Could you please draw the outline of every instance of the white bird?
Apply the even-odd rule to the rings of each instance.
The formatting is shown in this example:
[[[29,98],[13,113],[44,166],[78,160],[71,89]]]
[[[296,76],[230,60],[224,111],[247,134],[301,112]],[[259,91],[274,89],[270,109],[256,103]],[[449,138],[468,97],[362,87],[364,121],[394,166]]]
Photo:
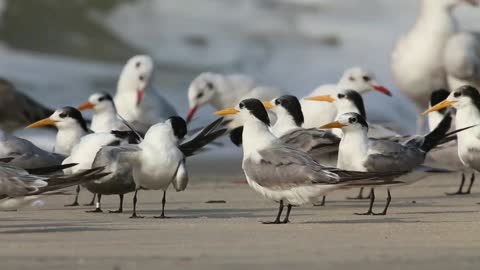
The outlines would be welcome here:
[[[106,93],[94,93],[87,99],[89,100],[76,108],[80,111],[91,109],[93,112],[90,129],[95,132],[109,132],[113,130],[128,130],[128,128],[118,116],[116,108],[112,98],[110,94]]]
[[[480,95],[477,89],[471,86],[463,86],[450,93],[448,98],[427,110],[425,113],[435,112],[451,106],[456,109],[455,124],[457,129],[460,129],[472,126],[475,126],[460,133],[457,135],[458,151],[458,155],[462,163],[472,172],[472,176],[469,188],[469,191],[475,180],[473,173],[480,170],[480,155],[478,155],[480,148],[480,126],[476,126],[480,124]]]
[[[22,128],[31,123],[47,117],[54,112],[50,109],[39,103],[30,97],[18,91],[16,87],[9,81],[0,77],[0,129],[10,132],[20,128]]]
[[[199,108],[208,104],[217,110],[228,107],[233,107],[242,100],[248,98],[256,98],[262,100],[270,100],[285,93],[277,88],[262,86],[258,86],[256,82],[250,77],[245,75],[224,75],[216,73],[209,73],[203,73],[196,77],[191,83],[188,90],[189,110],[186,117],[187,123],[191,121]],[[242,125],[241,119],[230,115],[227,119],[231,121],[228,126],[231,130]]]
[[[37,195],[46,194],[56,194],[51,192],[90,181],[96,179],[103,177],[107,174],[102,172],[104,168],[97,168],[89,170],[76,174],[68,176],[58,175],[49,176],[37,175],[23,169],[6,164],[0,163],[0,205],[1,209],[9,208],[7,210],[17,209],[41,198]],[[66,167],[64,166],[57,166],[59,171]],[[49,166],[48,170],[52,170],[53,168]],[[36,170],[40,170],[43,168],[39,168]]]
[[[316,162],[306,152],[283,143],[269,131],[270,122],[267,112],[262,103],[256,99],[245,99],[235,108],[230,108],[215,112],[219,115],[238,114],[244,119],[244,128],[242,137],[243,157],[242,167],[244,171],[249,185],[260,194],[269,199],[280,203],[279,211],[275,220],[267,223],[272,224],[288,223],[291,209],[293,205],[299,205],[316,202],[318,198],[343,186],[358,183],[366,184],[373,182],[380,184],[386,181],[379,182],[378,177],[387,178],[387,175],[357,172],[344,171],[323,166]],[[279,221],[284,207],[284,202],[287,202],[287,212],[284,221]],[[386,174],[395,174],[393,171]]]
[[[453,9],[463,3],[478,4],[478,0],[422,0],[421,9],[416,22],[412,28],[403,36],[398,40],[392,52],[391,65],[393,76],[396,84],[400,91],[405,95],[417,106],[419,113],[417,124],[419,133],[423,133],[425,129],[425,117],[420,113],[428,108],[428,104],[431,92],[437,89],[448,88],[443,60],[445,47],[448,41],[457,30],[457,25],[452,14]]]
[[[480,89],[480,33],[461,32],[456,34],[449,39],[444,52],[444,64],[446,69],[448,82],[450,89],[457,89],[464,85],[470,85]]]
[[[129,59],[125,65],[121,73],[118,81],[117,90],[114,100],[117,110],[120,116],[133,125],[135,129],[143,133],[151,126],[159,122],[164,121],[171,116],[177,115],[173,106],[163,97],[158,93],[153,85],[152,78],[154,74],[154,63],[152,58],[147,55],[138,55]]]
[[[129,145],[113,147],[103,147],[98,153],[92,166],[105,166],[107,171],[113,172],[112,174],[100,180],[98,184],[104,185],[104,187],[111,190],[125,184],[129,188],[125,181],[121,184],[121,180],[133,176],[135,194],[133,201],[133,213],[131,218],[142,218],[136,214],[137,194],[140,189],[157,190],[163,190],[162,209],[162,214],[157,218],[165,218],[164,212],[166,201],[166,191],[171,183],[177,191],[183,191],[187,187],[188,181],[188,176],[185,164],[185,158],[192,155],[201,148],[224,134],[226,129],[216,129],[221,125],[222,119],[219,119],[206,127],[201,131],[192,139],[179,145],[180,140],[186,135],[187,131],[186,123],[182,118],[175,116],[164,122],[153,125],[147,132],[143,141],[137,145]],[[117,192],[124,192],[121,186]]]
[[[447,116],[436,129],[427,135],[415,137],[405,142],[401,143],[386,139],[374,139],[368,137],[368,125],[364,118],[358,113],[346,113],[337,118],[337,120],[320,128],[341,128],[343,133],[339,148],[337,168],[341,169],[368,172],[377,172],[402,171],[405,173],[397,180],[406,184],[410,184],[423,178],[430,169],[421,167],[425,159],[426,154],[440,143],[445,137],[449,129],[452,120],[450,116]],[[373,204],[375,200],[374,188],[372,188],[370,194],[370,205],[368,211],[361,215],[370,215],[375,214],[372,210]],[[387,189],[387,202],[383,211],[378,215],[386,215],[391,199],[390,186]]]
[[[320,86],[310,93],[307,97],[323,95],[331,95],[335,96],[342,90],[354,90],[362,94],[372,91],[377,91],[386,95],[391,96],[391,92],[377,82],[373,73],[357,66],[346,70],[345,71],[337,84],[324,85]],[[332,104],[320,104],[307,100],[301,100],[302,109],[304,114],[305,120],[303,127],[308,128],[317,128],[334,120],[337,115],[337,108]]]
[[[80,111],[72,107],[64,107],[57,110],[47,118],[38,121],[29,125],[25,128],[35,128],[47,126],[55,126],[58,130],[56,137],[54,152],[65,156],[69,156],[72,150],[80,141],[82,137],[92,132],[88,130],[87,125]],[[76,194],[74,202],[71,204],[65,206],[78,206],[78,198],[80,190],[79,185],[76,190]],[[91,203],[92,205],[94,200],[93,199]]]

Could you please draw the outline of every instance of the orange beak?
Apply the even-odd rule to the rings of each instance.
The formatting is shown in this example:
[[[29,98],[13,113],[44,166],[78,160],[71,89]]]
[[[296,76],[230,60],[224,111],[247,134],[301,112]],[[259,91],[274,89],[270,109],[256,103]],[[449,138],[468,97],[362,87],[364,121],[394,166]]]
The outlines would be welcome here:
[[[334,98],[330,95],[322,95],[320,96],[315,96],[303,98],[306,100],[317,101],[322,101],[332,103],[337,99]]]
[[[94,104],[88,101],[86,102],[76,108],[80,111],[81,111],[89,109],[93,109],[94,108]]]
[[[347,126],[337,121],[335,121],[330,123],[329,123],[320,127],[320,129],[326,129],[341,128]]]
[[[219,111],[214,112],[215,115],[219,116],[230,115],[239,113],[239,111],[234,108],[226,108],[228,109],[224,109]]]
[[[44,126],[49,126],[56,125],[54,124],[58,121],[51,120],[50,118],[47,118],[40,120],[27,126],[26,128],[36,128]]]
[[[274,107],[272,103],[269,101],[265,101],[263,102],[262,102],[265,108],[270,110]]]
[[[444,108],[446,108],[452,106],[455,102],[456,101],[451,101],[445,100],[439,103],[422,113],[424,115],[428,114],[428,113],[440,110]]]

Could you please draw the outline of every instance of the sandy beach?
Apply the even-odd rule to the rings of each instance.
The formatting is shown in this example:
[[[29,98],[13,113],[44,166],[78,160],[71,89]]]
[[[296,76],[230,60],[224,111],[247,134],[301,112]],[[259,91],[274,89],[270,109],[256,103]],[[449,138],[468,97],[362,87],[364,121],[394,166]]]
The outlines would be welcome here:
[[[291,225],[264,225],[259,222],[273,219],[277,206],[254,193],[241,179],[224,181],[194,180],[184,193],[167,192],[167,215],[172,218],[163,220],[151,218],[160,213],[161,192],[147,191],[139,193],[139,210],[146,218],[133,220],[128,218],[131,210],[131,195],[126,197],[126,214],[100,214],[84,213],[89,207],[63,208],[63,204],[70,202],[71,198],[66,196],[49,197],[44,208],[0,213],[0,257],[2,269],[224,269],[335,269],[436,269],[477,269],[480,262],[480,197],[478,192],[468,196],[446,196],[443,192],[455,190],[458,180],[456,175],[435,176],[410,186],[399,188],[393,191],[393,202],[388,216],[357,216],[352,213],[366,210],[367,202],[348,201],[343,198],[357,191],[340,191],[329,197],[325,207],[306,206],[292,209]],[[117,197],[104,198],[103,210],[116,209]],[[376,210],[382,210],[384,201],[384,192],[378,191]],[[83,192],[81,202],[90,200],[90,194]],[[208,200],[224,200],[225,203],[209,204]]]

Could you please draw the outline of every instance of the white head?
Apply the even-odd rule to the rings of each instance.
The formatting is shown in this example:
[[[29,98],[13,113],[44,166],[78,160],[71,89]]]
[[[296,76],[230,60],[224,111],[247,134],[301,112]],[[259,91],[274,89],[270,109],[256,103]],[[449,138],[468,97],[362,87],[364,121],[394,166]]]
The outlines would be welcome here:
[[[194,79],[191,83],[188,90],[189,110],[187,114],[187,122],[191,121],[197,109],[202,106],[209,103],[217,94],[219,89],[225,86],[225,81],[223,75],[215,73],[207,72],[201,74]]]
[[[473,6],[477,6],[480,2],[479,0],[423,0],[423,4],[425,8],[432,8],[432,9],[436,8],[440,8],[445,10],[449,10],[457,6],[465,4]]]
[[[359,114],[357,113],[346,113],[339,116],[336,121],[332,122],[321,127],[319,128],[323,129],[327,129],[338,128],[342,129],[343,132],[359,131],[363,131],[366,133],[368,130],[368,125],[364,118]]]
[[[111,112],[116,113],[116,111],[113,99],[111,95],[107,93],[94,93],[89,97],[88,101],[81,105],[77,107],[78,110],[83,111],[83,110],[92,109],[94,113]]]
[[[342,76],[338,84],[339,90],[344,89],[351,89],[356,91],[362,94],[369,91],[377,91],[383,94],[390,96],[392,95],[390,91],[384,87],[379,84],[376,80],[375,75],[371,72],[365,69],[358,67],[354,67],[346,70]]]
[[[177,116],[173,116],[168,119],[164,122],[156,124],[150,127],[145,135],[144,142],[151,143],[160,143],[170,141],[168,142],[178,143],[182,139],[183,139],[187,132],[187,128],[186,123],[182,118]]]
[[[29,128],[34,128],[51,125],[56,126],[60,130],[73,130],[80,129],[84,131],[84,132],[88,132],[87,126],[85,121],[80,111],[72,107],[63,107],[65,108],[58,109],[49,117],[36,122],[26,127]]]
[[[150,56],[146,55],[138,55],[129,59],[125,65],[122,71],[118,82],[117,91],[125,93],[133,93],[135,97],[135,102],[137,106],[142,102],[143,96],[145,91],[147,90],[152,78],[154,68],[154,64],[153,60]]]
[[[458,110],[461,110],[465,108],[472,107],[472,106],[476,107],[479,112],[480,110],[480,94],[477,89],[471,86],[466,85],[459,88],[451,92],[445,100],[430,108],[424,113],[429,113],[434,111],[438,111],[451,106]]]
[[[290,122],[297,127],[301,127],[304,122],[304,116],[302,110],[301,105],[297,97],[290,95],[285,95],[278,98],[276,98],[271,101],[262,102],[266,109],[268,109],[274,112],[277,117],[277,120],[275,125],[280,123],[284,124]]]

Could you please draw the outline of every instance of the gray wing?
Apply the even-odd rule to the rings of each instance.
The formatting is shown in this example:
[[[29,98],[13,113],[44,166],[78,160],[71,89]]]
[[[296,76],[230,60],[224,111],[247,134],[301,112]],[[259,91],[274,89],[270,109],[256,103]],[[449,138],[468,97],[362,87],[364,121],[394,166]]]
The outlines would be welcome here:
[[[325,153],[329,153],[338,151],[338,145],[340,141],[340,138],[331,132],[329,131],[312,128],[310,129],[297,129],[291,132],[280,137],[281,142],[290,146],[294,148],[300,149],[310,154],[315,156],[320,155]]]
[[[107,146],[103,147],[98,151],[94,160],[92,164],[92,168],[99,167],[105,167],[105,172],[109,172],[112,173],[102,178],[99,182],[110,180],[116,178],[123,178],[121,179],[131,178],[135,158],[141,149],[138,145],[125,145],[121,146]]]
[[[2,164],[0,167],[0,198],[7,197],[15,197],[20,196],[37,191],[39,188],[47,186],[46,178],[38,176],[28,174],[25,170],[6,164]]]
[[[370,139],[369,142],[369,154],[367,159],[364,164],[368,171],[375,172],[404,171],[408,171],[412,170],[423,163],[425,159],[425,153],[417,148],[401,144],[390,140]]]

